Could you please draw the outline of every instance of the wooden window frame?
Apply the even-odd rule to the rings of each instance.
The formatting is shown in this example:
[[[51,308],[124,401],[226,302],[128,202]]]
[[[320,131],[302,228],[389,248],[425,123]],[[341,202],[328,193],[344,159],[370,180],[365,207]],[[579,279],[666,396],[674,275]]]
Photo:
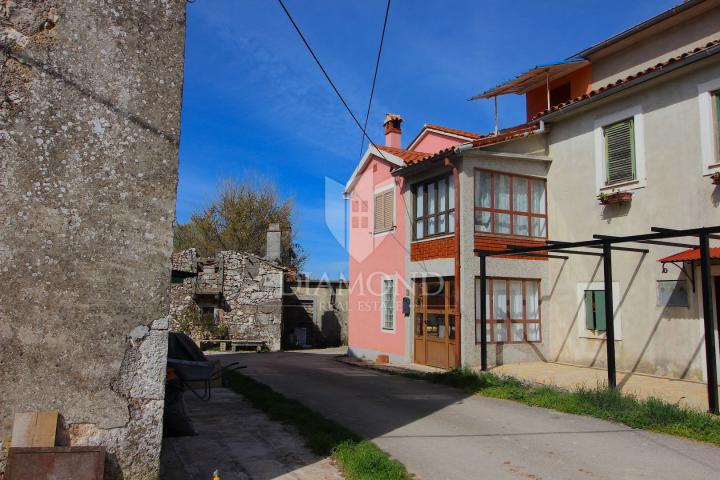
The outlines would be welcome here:
[[[510,173],[495,170],[480,168],[475,168],[473,176],[473,189],[475,189],[475,176],[478,172],[491,173],[490,207],[479,207],[475,202],[477,198],[477,193],[473,191],[474,210],[473,221],[474,230],[475,234],[484,235],[500,236],[527,239],[548,239],[548,216],[547,193],[547,182],[546,178],[534,176]],[[528,180],[528,212],[514,211],[513,178],[522,178]],[[495,175],[503,175],[509,177],[509,203],[510,209],[499,209],[495,208]],[[532,213],[532,180],[538,180],[543,182],[545,193],[544,197],[545,203],[544,214]],[[495,213],[506,214],[510,215],[510,233],[500,233],[496,232],[495,221]],[[490,231],[477,231],[476,213],[482,211],[490,213],[491,225]],[[528,235],[520,235],[515,233],[515,225],[514,216],[524,216],[528,217]],[[532,236],[532,218],[545,218],[545,235],[541,237]]]
[[[609,123],[602,127],[604,155],[605,187],[610,187],[614,185],[621,185],[630,182],[634,182],[638,180],[637,167],[636,138],[636,128],[634,115],[633,116]],[[626,122],[630,122],[630,127],[631,131],[630,140],[631,144],[632,178],[619,180],[611,182],[610,179],[610,167],[608,147],[607,129],[611,127]]]
[[[446,236],[454,234],[454,218],[451,226],[450,213],[456,214],[457,204],[450,208],[450,192],[453,179],[452,175],[446,174],[439,176],[414,184],[412,188],[413,210],[413,221],[412,225],[413,241],[423,240],[438,237]],[[436,221],[436,233],[428,235],[428,219],[431,217],[439,218],[441,215],[445,215],[445,229],[442,233],[437,231],[440,222]],[[432,214],[428,213],[429,196],[427,191],[430,184],[436,184],[435,193],[436,211]],[[438,186],[441,180],[446,180],[447,184],[445,191],[445,210],[439,211],[439,190]],[[425,189],[423,197],[423,216],[417,216],[417,193],[420,188]],[[423,236],[418,239],[417,232],[417,222],[420,220],[423,224]],[[454,205],[454,198],[452,198],[453,203]]]
[[[414,292],[415,300],[413,316],[413,333],[414,337],[426,337],[436,341],[442,341],[451,342],[455,341],[455,327],[454,318],[455,314],[454,281],[454,277],[425,277],[414,279]],[[443,284],[444,303],[442,308],[428,308],[427,295],[427,288],[428,280],[441,280]],[[427,335],[427,320],[428,314],[442,315],[447,326],[447,334],[442,338]],[[422,334],[418,336],[417,323],[417,317],[419,314],[422,318]],[[449,288],[452,283],[454,288]]]
[[[489,300],[486,306],[487,324],[487,330],[486,332],[489,337],[488,344],[539,344],[543,342],[543,336],[542,327],[543,323],[542,314],[542,283],[540,279],[530,278],[487,277],[488,284],[486,289]],[[498,320],[493,318],[494,314],[494,300],[493,296],[494,282],[500,280],[506,282],[506,310],[508,313],[508,318],[498,322]],[[510,305],[509,285],[511,281],[522,281],[522,293],[523,315],[523,319],[509,319]],[[527,290],[526,286],[528,282],[536,282],[538,291],[538,319],[527,319]],[[495,341],[495,327],[497,323],[505,323],[507,341],[502,342]],[[511,324],[523,324],[523,340],[519,341],[512,341]],[[527,340],[528,336],[528,324],[539,324],[539,339],[531,341]],[[476,310],[475,329],[476,327],[475,340],[476,345],[482,343],[478,338],[478,333],[480,329],[480,319],[477,318],[480,312]],[[477,306],[477,297],[479,294],[476,281],[475,296]]]

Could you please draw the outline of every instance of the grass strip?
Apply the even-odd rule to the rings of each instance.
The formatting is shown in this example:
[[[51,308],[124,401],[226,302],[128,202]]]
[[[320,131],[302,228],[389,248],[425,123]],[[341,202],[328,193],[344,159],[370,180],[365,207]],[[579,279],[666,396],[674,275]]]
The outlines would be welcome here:
[[[680,436],[720,446],[720,418],[710,414],[693,410],[655,398],[640,400],[635,396],[602,386],[594,388],[580,387],[570,391],[550,386],[539,386],[525,383],[513,377],[501,376],[486,372],[477,372],[468,368],[457,368],[446,372],[422,374],[406,374],[413,378],[418,378],[461,389],[470,393],[496,398],[516,401],[532,406],[536,406],[573,414],[586,415],[621,423],[631,427]]]
[[[240,394],[256,408],[263,411],[272,419],[295,427],[304,438],[308,448],[317,455],[333,457],[348,480],[406,480],[414,478],[407,471],[403,464],[393,459],[385,452],[369,441],[363,438],[334,421],[328,419],[295,400],[289,399],[268,386],[238,372],[225,372],[227,384],[232,390]]]

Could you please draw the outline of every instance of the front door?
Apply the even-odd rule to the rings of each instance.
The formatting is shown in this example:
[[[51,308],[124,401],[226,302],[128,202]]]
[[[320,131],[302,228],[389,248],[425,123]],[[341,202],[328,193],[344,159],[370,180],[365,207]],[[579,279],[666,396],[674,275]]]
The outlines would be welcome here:
[[[415,284],[414,335],[414,362],[441,368],[451,368],[455,366],[454,347],[455,343],[454,278],[417,279]]]

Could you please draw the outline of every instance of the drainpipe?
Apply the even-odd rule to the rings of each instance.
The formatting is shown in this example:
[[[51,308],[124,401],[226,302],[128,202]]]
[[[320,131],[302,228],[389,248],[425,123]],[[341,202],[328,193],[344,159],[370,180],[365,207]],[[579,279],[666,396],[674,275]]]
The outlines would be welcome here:
[[[454,347],[455,367],[461,367],[461,311],[460,307],[461,277],[460,250],[460,195],[459,172],[456,162],[452,162],[449,158],[445,158],[445,165],[452,168],[452,173],[454,189],[454,233],[454,282],[455,286],[454,297],[455,311],[454,309],[455,330]]]

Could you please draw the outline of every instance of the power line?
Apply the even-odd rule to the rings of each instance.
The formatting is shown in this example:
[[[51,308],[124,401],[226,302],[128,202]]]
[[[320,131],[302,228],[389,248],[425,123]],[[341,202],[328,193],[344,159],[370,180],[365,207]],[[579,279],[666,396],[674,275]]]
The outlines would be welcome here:
[[[386,9],[381,36],[375,67],[369,100],[364,123],[364,128],[366,131],[369,118],[376,83],[384,40],[388,19],[391,1],[392,0],[388,0]],[[361,142],[360,155],[361,157],[364,147],[364,137],[361,136]]]
[[[362,132],[364,136],[372,146],[376,148],[386,162],[387,160],[377,146],[369,136],[354,114],[323,66],[309,44],[288,10],[282,0],[278,0],[278,2],[285,13],[311,55],[329,83],[340,100],[358,127]]]

